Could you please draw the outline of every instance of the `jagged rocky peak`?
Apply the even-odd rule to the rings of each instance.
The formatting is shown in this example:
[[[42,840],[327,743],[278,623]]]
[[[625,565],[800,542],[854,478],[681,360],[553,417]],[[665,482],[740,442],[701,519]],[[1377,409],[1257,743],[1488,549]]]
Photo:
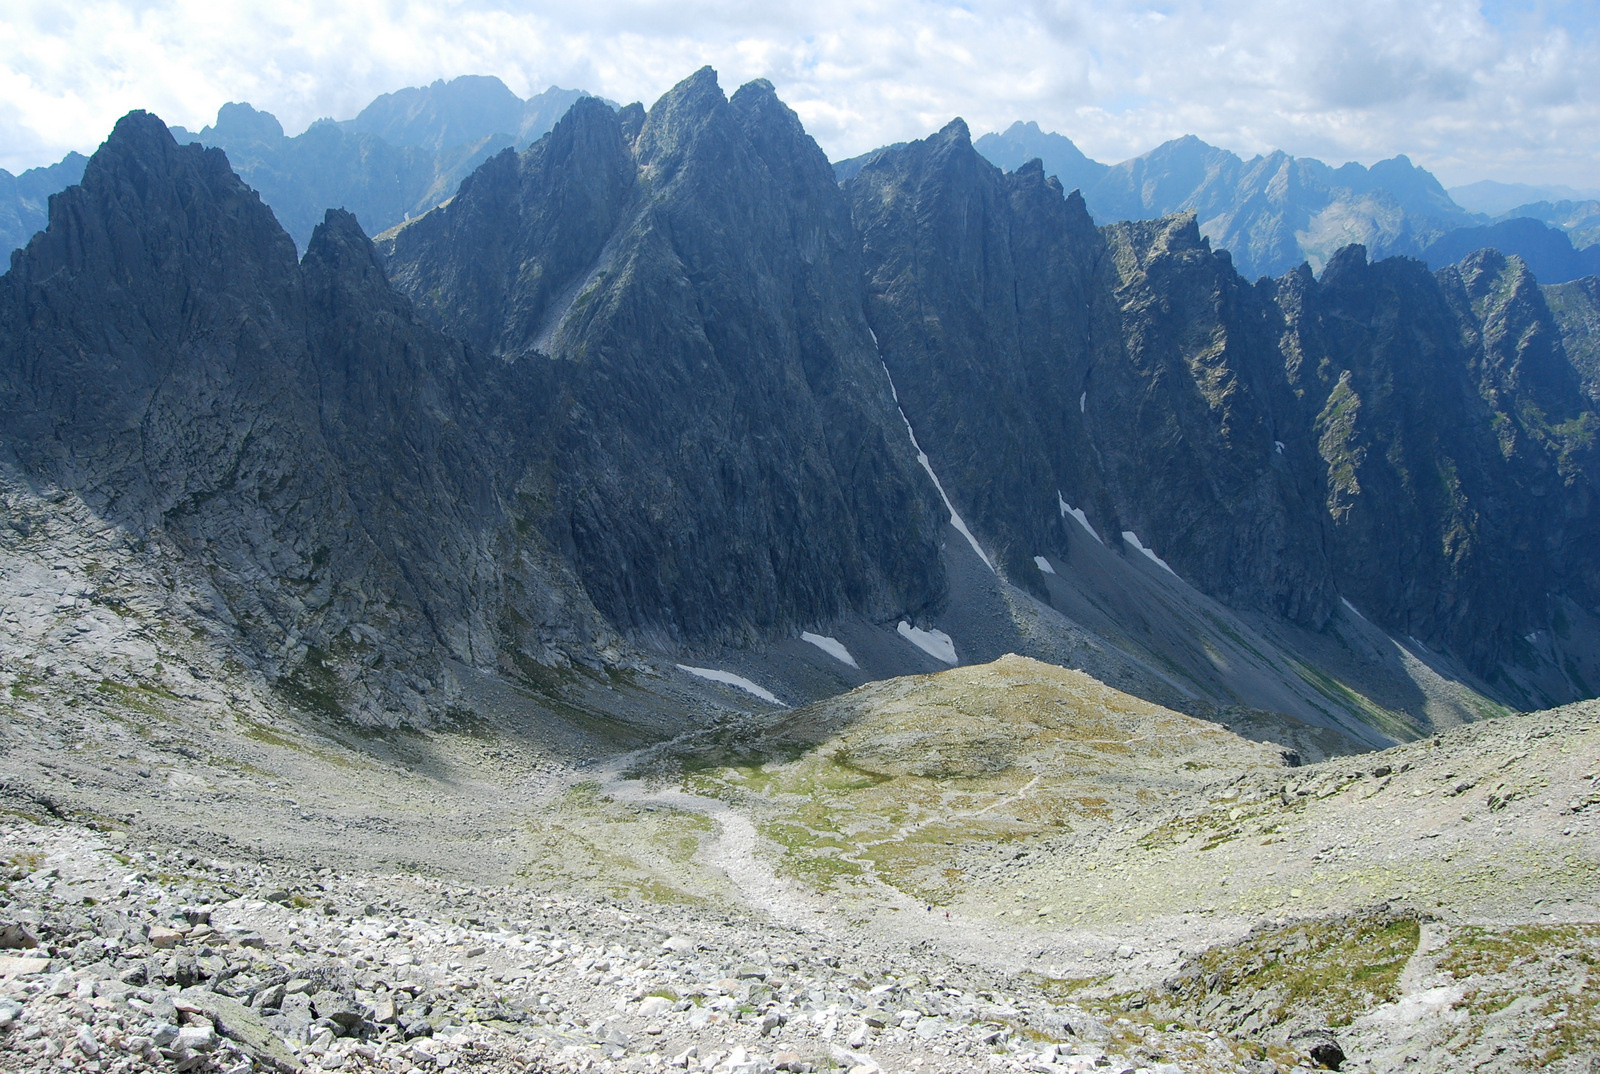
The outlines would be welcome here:
[[[9,485],[60,490],[99,519],[77,556],[156,565],[170,588],[140,595],[164,606],[163,615],[219,638],[240,664],[284,688],[298,703],[376,721],[425,720],[452,702],[452,662],[493,669],[506,647],[540,657],[611,642],[576,587],[520,548],[505,549],[507,524],[491,464],[499,435],[485,416],[483,400],[496,398],[492,368],[475,367],[462,347],[424,326],[391,288],[352,215],[332,210],[316,232],[303,264],[261,200],[233,175],[221,150],[177,145],[155,116],[126,116],[86,169],[85,182],[55,198],[51,223],[0,283],[0,426],[7,430]],[[501,620],[528,625],[508,639]]]
[[[1068,201],[1037,167],[1005,175],[973,149],[965,123],[956,119],[927,139],[877,153],[843,184],[864,248],[868,313],[906,415],[956,511],[988,543],[985,554],[1022,583],[1036,576],[1032,557],[1061,551],[1074,536],[1060,525],[1059,492],[1104,525],[1115,517],[1085,431],[1091,419],[1085,400],[1101,360],[1115,361],[1121,346],[1115,311],[1097,265],[1105,244],[1083,213],[1081,200]]]
[[[1108,226],[1107,234],[1113,237],[1113,249],[1119,270],[1125,279],[1148,265],[1151,261],[1164,255],[1207,254],[1212,253],[1210,242],[1199,230],[1197,215],[1192,209],[1151,220],[1125,221]]]
[[[640,136],[638,154],[642,166],[655,168],[670,174],[676,157],[687,152],[709,120],[725,115],[727,103],[713,68],[707,65],[674,86],[651,107]]]
[[[763,78],[746,84],[736,91],[729,103],[745,135],[767,167],[774,182],[787,185],[779,190],[790,197],[806,199],[831,185],[832,169],[823,153],[806,131],[798,116],[780,100],[772,84]],[[826,196],[831,205],[842,208],[844,202],[830,194]]]
[[[1569,613],[1556,606],[1600,607],[1595,551],[1600,545],[1600,487],[1591,431],[1597,420],[1560,348],[1558,329],[1539,291],[1517,261],[1487,254],[1464,267],[1431,274],[1421,262],[1398,258],[1368,263],[1364,250],[1353,246],[1337,253],[1320,280],[1286,278],[1287,345],[1297,356],[1290,379],[1311,410],[1332,530],[1330,550],[1340,591],[1379,623],[1460,655],[1474,669],[1529,701],[1584,693],[1595,655],[1562,649]]]
[[[324,221],[314,230],[302,264],[309,271],[314,267],[333,276],[346,276],[370,284],[387,280],[372,243],[353,214],[343,209],[331,209],[326,212]]]
[[[638,115],[579,101],[551,134],[516,158],[504,154],[484,166],[448,205],[382,238],[379,246],[391,277],[429,319],[471,344],[513,360],[541,383],[540,398],[568,400],[559,410],[534,407],[524,423],[540,430],[515,481],[531,527],[569,556],[586,590],[612,621],[641,638],[746,642],[856,612],[878,618],[921,612],[944,599],[936,520],[888,392],[861,309],[858,242],[825,158],[767,84],[757,82],[726,99],[709,67],[685,79],[651,107],[630,139]]]
[[[1475,317],[1483,324],[1484,365],[1483,374],[1491,402],[1502,392],[1516,393],[1539,406],[1552,426],[1577,418],[1583,413],[1580,380],[1561,343],[1561,334],[1532,272],[1521,258],[1486,249],[1475,252],[1440,274],[1447,287],[1457,278],[1470,300]]]
[[[233,396],[247,385],[273,382],[304,353],[298,341],[274,337],[285,320],[295,332],[302,312],[293,246],[259,198],[235,177],[221,151],[177,145],[158,118],[138,111],[124,117],[86,167],[83,182],[52,199],[51,224],[18,256],[4,282],[3,312],[10,343],[0,361],[10,368],[16,451],[64,484],[86,481],[85,493],[99,504],[114,504],[145,526],[224,478],[228,452],[191,452],[193,445],[237,444],[243,433],[226,413]],[[241,314],[266,308],[266,324],[239,330]],[[26,312],[41,304],[57,310],[48,326]],[[171,438],[150,435],[163,422]]]
[[[133,111],[119,121],[110,136],[86,166],[81,184],[62,193],[60,209],[51,215],[62,224],[47,231],[31,261],[67,258],[84,272],[132,271],[135,258],[151,268],[187,257],[199,258],[207,271],[226,276],[227,251],[218,243],[242,239],[249,243],[243,254],[293,264],[296,252],[269,210],[233,173],[224,153],[195,145],[179,146],[160,119],[144,111]],[[155,278],[129,277],[145,299],[161,299]],[[103,241],[113,248],[78,245]],[[48,272],[62,266],[52,260]]]
[[[505,150],[465,179],[455,197],[446,205],[379,237],[389,272],[399,288],[412,296],[420,312],[435,324],[484,351],[514,357],[536,347],[553,303],[592,265],[632,202],[638,169],[616,113],[597,98],[580,98],[549,134],[520,154]],[[442,247],[473,249],[473,258],[436,257]]]

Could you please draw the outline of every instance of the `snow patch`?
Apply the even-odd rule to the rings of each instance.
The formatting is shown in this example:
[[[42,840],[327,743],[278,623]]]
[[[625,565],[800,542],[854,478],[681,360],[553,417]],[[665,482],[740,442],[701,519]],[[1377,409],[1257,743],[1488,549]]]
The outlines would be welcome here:
[[[1134,531],[1122,531],[1122,538],[1137,550],[1147,556],[1150,560],[1177,577],[1176,573],[1166,562],[1156,555],[1154,551],[1142,544]]]
[[[781,701],[769,691],[746,678],[726,671],[676,664],[679,669],[700,678],[740,689],[760,699],[776,705],[782,705]]]
[[[1275,449],[1277,454],[1283,454],[1285,450],[1285,444],[1281,441],[1275,440],[1274,443]]]
[[[1082,527],[1098,542],[1104,544],[1103,540],[1089,522],[1084,511],[1073,507],[1065,501],[1058,489],[1058,503],[1062,518],[1071,517],[1077,520]]]
[[[1042,556],[1036,556],[1032,558],[1041,572],[1051,574],[1056,574],[1056,572],[1048,560]]]
[[[1080,413],[1086,413],[1086,402],[1087,394],[1086,390],[1080,394]]]
[[[802,632],[801,639],[815,646],[842,663],[859,670],[859,665],[853,656],[842,643],[832,637],[824,636],[809,632]]]
[[[982,549],[976,539],[954,507],[932,467],[927,454],[920,448],[911,425],[902,408],[898,407],[898,394],[886,364],[879,358],[897,405],[897,409],[907,429],[910,440],[919,462],[934,484],[950,514],[950,522],[963,536],[978,556],[993,573],[998,573],[992,562]]]
[[[953,641],[946,633],[936,629],[925,631],[915,627],[905,621],[898,623],[897,632],[917,647],[936,659],[948,664],[955,665],[958,661]]]
[[[1370,622],[1356,608],[1348,599],[1341,597],[1341,601],[1345,608],[1358,618],[1365,622]]]

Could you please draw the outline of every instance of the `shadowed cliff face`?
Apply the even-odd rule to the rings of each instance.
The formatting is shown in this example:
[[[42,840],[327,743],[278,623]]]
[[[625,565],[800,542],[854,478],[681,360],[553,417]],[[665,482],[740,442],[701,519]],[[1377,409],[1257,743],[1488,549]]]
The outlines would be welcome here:
[[[1597,654],[1567,629],[1579,618],[1586,637],[1597,605],[1596,420],[1543,298],[1521,262],[1487,252],[1433,276],[1417,261],[1368,262],[1359,246],[1340,253],[1319,282],[1306,270],[1250,286],[1200,237],[1193,214],[1093,230],[1077,196],[1068,198],[1033,165],[1007,175],[977,157],[959,120],[929,139],[876,153],[844,184],[863,237],[868,308],[906,413],[955,505],[1014,578],[1028,579],[1030,557],[1091,537],[1057,511],[1056,490],[1123,552],[1126,529],[1194,586],[1228,604],[1321,630],[1342,595],[1383,627],[1457,654],[1520,704],[1542,704],[1591,693]]]
[[[959,510],[992,542],[1013,577],[1029,577],[1032,557],[1092,537],[1061,514],[1059,497],[1086,513],[1100,535],[1122,548],[1121,531],[1135,532],[1185,577],[1220,599],[1320,627],[1334,600],[1313,509],[1309,452],[1286,457],[1274,445],[1294,423],[1295,402],[1283,381],[1269,305],[1203,244],[1190,217],[1096,231],[1077,195],[1067,198],[1036,164],[1005,175],[975,153],[960,122],[925,141],[878,155],[847,184],[866,249],[869,310],[906,412]]]
[[[1307,270],[1250,286],[1200,235],[1193,214],[1102,229],[1035,164],[1006,175],[976,155],[959,120],[929,139],[873,154],[841,188],[820,151],[764,81],[724,97],[709,69],[686,79],[647,111],[583,100],[538,144],[488,160],[448,204],[370,244],[350,214],[329,211],[297,263],[292,242],[219,151],[177,145],[154,116],[128,115],[0,283],[0,489],[8,513],[75,496],[98,521],[69,553],[82,561],[113,547],[150,587],[179,572],[190,614],[301,703],[378,720],[423,719],[453,702],[465,668],[542,674],[529,663],[629,664],[624,637],[664,647],[767,644],[844,617],[889,625],[979,615],[961,603],[996,578],[969,556],[947,582],[941,548],[952,513],[1002,577],[1099,617],[1147,615],[1128,594],[1164,585],[1186,609],[1198,590],[1262,622],[1337,633],[1341,597],[1384,630],[1461,658],[1509,703],[1529,707],[1590,693],[1600,674],[1600,519],[1595,414],[1544,297],[1521,262],[1485,253],[1441,273],[1347,248],[1317,281]],[[1184,659],[1227,662],[1187,637]],[[1068,586],[1049,561],[1087,571]]]
[[[1123,433],[1106,451],[1125,510],[1182,576],[1231,606],[1264,611],[1320,630],[1338,599],[1326,554],[1326,525],[1319,504],[1315,453],[1303,432],[1303,409],[1284,377],[1279,342],[1282,318],[1268,294],[1245,283],[1225,253],[1213,253],[1188,213],[1159,221],[1116,225],[1106,230],[1117,266],[1128,366],[1123,388],[1105,402]]]
[[[569,291],[593,265],[634,200],[636,165],[613,111],[601,101],[580,99],[550,134],[520,155],[503,151],[464,181],[453,204],[400,229],[385,247],[394,284],[410,296],[421,314],[480,350],[510,357],[530,353],[555,301],[575,298]]]
[[[587,592],[613,622],[641,636],[741,642],[855,611],[880,619],[928,610],[943,598],[937,522],[874,353],[857,290],[859,254],[849,215],[825,158],[766,83],[753,83],[726,100],[708,68],[674,88],[643,117],[581,100],[548,137],[520,156],[499,156],[470,180],[448,206],[384,239],[390,276],[437,324],[508,361],[515,375],[540,384],[535,406],[513,424],[529,430],[527,466],[514,480],[524,518],[570,556]]]
[[[243,645],[251,665],[321,706],[380,720],[419,718],[449,699],[447,662],[494,667],[505,583],[519,568],[501,564],[504,519],[485,459],[493,455],[478,404],[488,381],[461,347],[421,324],[391,290],[353,216],[331,211],[298,265],[292,243],[257,196],[235,177],[221,151],[176,145],[159,119],[133,112],[88,164],[83,183],[55,198],[50,229],[35,238],[0,284],[0,422],[7,454],[40,494],[74,493],[110,525],[94,538],[200,574],[210,603],[195,613]],[[596,625],[569,601],[559,632],[589,635]],[[517,597],[523,620],[540,621],[539,600]]]
[[[1289,325],[1285,342],[1288,376],[1314,415],[1311,428],[1325,466],[1326,508],[1334,532],[1330,546],[1341,592],[1389,628],[1453,650],[1494,679],[1496,665],[1532,668],[1540,635],[1564,635],[1564,600],[1594,609],[1600,544],[1594,439],[1600,425],[1560,344],[1560,333],[1534,281],[1521,262],[1487,251],[1432,276],[1419,262],[1398,259],[1369,264],[1359,246],[1342,251],[1318,283],[1305,274],[1287,276],[1278,287]],[[1592,677],[1593,655],[1578,655],[1568,688]]]
[[[1578,373],[1584,392],[1593,404],[1600,405],[1600,276],[1589,276],[1572,282],[1541,288],[1561,332],[1563,347],[1571,364]]]
[[[1036,166],[1006,176],[972,151],[965,125],[958,120],[933,137],[874,157],[845,186],[863,242],[868,312],[903,410],[956,508],[980,534],[999,564],[1016,578],[1031,578],[1033,556],[1063,548],[1070,535],[1061,525],[1058,492],[1105,522],[1114,520],[1080,402],[1101,365],[1115,363],[1121,342],[1104,269],[1104,246],[1077,197],[1064,201],[1059,184]]]

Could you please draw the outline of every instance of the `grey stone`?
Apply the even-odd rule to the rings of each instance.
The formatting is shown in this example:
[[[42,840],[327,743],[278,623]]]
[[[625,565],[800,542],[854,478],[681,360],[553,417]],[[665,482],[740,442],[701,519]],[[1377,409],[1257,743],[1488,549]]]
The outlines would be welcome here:
[[[338,1025],[346,1033],[362,1020],[363,1014],[361,1007],[348,997],[336,992],[325,991],[317,993],[311,997],[311,1008],[316,1018],[328,1020]]]
[[[300,1070],[300,1063],[283,1042],[270,1032],[255,1012],[232,999],[202,989],[186,989],[178,996],[177,1005],[181,1010],[191,1010],[205,1016],[221,1035],[237,1043],[255,1060],[271,1069],[286,1073]]]
[[[0,950],[9,950],[30,949],[39,947],[38,941],[23,925],[16,923],[10,923],[0,927]]]
[[[1345,1053],[1341,1044],[1328,1028],[1307,1028],[1298,1030],[1288,1036],[1288,1046],[1305,1054],[1316,1064],[1326,1069],[1339,1070],[1345,1059]]]

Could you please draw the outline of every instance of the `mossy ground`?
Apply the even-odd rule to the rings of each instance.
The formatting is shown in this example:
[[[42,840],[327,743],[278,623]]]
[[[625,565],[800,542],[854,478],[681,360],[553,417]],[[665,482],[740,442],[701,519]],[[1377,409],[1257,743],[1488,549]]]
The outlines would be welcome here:
[[[1518,925],[1500,929],[1472,926],[1455,929],[1440,966],[1464,986],[1464,996],[1455,1006],[1471,1018],[1462,1032],[1462,1046],[1474,1043],[1490,1031],[1493,1020],[1515,1005],[1522,1007],[1518,1024],[1529,1027],[1517,1065],[1521,1069],[1542,1069],[1563,1059],[1600,1054],[1600,924]]]
[[[692,865],[702,839],[714,829],[714,822],[699,814],[664,808],[643,808],[614,802],[601,794],[596,783],[586,781],[570,789],[559,802],[527,824],[524,838],[533,854],[521,872],[524,879],[537,883],[565,882],[592,887],[612,897],[638,896],[649,900],[677,903],[701,903],[720,893],[717,879]]]
[[[1349,1025],[1358,1015],[1399,997],[1398,979],[1417,948],[1421,929],[1417,917],[1381,911],[1339,919],[1304,921],[1255,933],[1239,943],[1211,949],[1190,962],[1164,989],[1151,991],[1138,1000],[1154,1017],[1187,1018],[1210,1027],[1259,1032],[1294,1018],[1308,1018],[1335,1028]]]
[[[1084,674],[1008,657],[992,665],[900,681],[798,712],[771,735],[766,752],[712,749],[683,758],[687,790],[740,803],[760,818],[762,833],[782,848],[781,870],[818,886],[869,874],[930,905],[947,904],[971,884],[959,861],[964,847],[1014,842],[1107,824],[1168,788],[1193,789],[1221,774],[1271,766],[1275,758],[1267,748],[1245,743],[1243,757],[1231,755],[1236,740],[1227,732],[1105,687]]]

